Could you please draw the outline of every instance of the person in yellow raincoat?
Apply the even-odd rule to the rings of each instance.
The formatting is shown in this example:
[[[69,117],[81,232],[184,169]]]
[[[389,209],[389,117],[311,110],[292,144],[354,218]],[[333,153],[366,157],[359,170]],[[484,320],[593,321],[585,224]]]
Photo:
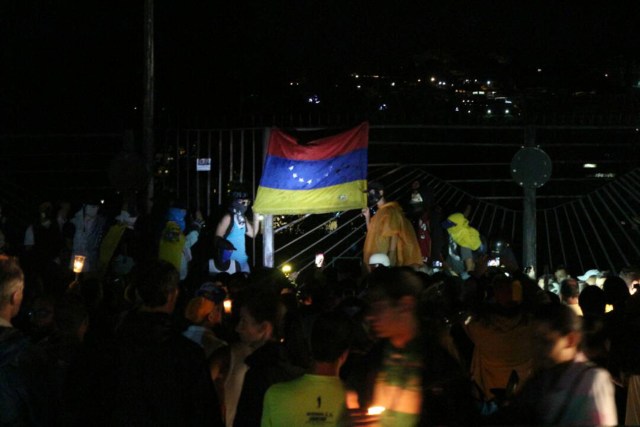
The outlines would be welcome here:
[[[419,268],[423,265],[423,261],[419,245],[413,226],[405,216],[401,207],[396,201],[386,201],[384,194],[384,187],[380,182],[371,181],[368,185],[368,202],[369,208],[365,208],[362,212],[366,222],[367,232],[363,252],[364,263],[368,266],[371,255],[378,253],[386,254],[389,258],[391,266],[410,266]],[[371,210],[375,210],[375,214],[371,215]]]

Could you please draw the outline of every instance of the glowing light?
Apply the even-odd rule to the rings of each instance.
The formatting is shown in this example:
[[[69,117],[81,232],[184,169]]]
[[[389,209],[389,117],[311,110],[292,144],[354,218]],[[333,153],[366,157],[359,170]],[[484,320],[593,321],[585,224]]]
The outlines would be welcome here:
[[[510,110],[509,109],[505,109],[505,114],[510,114]]]
[[[292,266],[290,264],[286,264],[281,267],[281,271],[286,275],[289,275],[293,270]]]
[[[394,82],[392,82],[391,85],[393,87],[395,87],[396,83]]]
[[[80,273],[82,272],[85,260],[85,256],[80,255],[76,255],[74,258],[73,267],[73,272],[76,273]]]
[[[583,168],[588,169],[592,169],[597,168],[597,164],[593,163],[585,163],[584,165],[583,163]]]
[[[430,79],[431,82],[435,82],[436,81],[436,77],[433,77],[433,75]]]
[[[487,114],[490,114],[488,115],[492,114],[492,110],[491,109],[487,109]]]
[[[225,299],[223,302],[224,312],[227,314],[231,314],[232,310],[232,300],[230,299]]]
[[[540,69],[539,67],[537,70],[538,73],[541,73],[542,71],[541,67]]]
[[[379,406],[372,406],[367,409],[367,415],[379,415],[383,413],[386,409],[385,407]]]

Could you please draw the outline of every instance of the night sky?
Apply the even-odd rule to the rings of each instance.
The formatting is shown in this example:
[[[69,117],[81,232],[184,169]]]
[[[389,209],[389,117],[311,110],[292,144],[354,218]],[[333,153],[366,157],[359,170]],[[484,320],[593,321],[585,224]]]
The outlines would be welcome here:
[[[336,82],[352,72],[408,73],[419,55],[452,57],[457,63],[480,72],[487,58],[506,64],[513,80],[540,66],[560,83],[578,79],[580,74],[603,70],[614,61],[639,61],[640,41],[636,28],[640,20],[639,3],[631,1],[596,2],[532,1],[420,1],[322,0],[184,1],[156,0],[156,83],[158,108],[170,111],[205,109],[231,113],[240,101],[255,92],[275,99],[288,81],[302,79],[320,85]],[[142,107],[143,51],[143,0],[99,1],[3,0],[0,4],[0,124],[5,130],[39,128],[127,127]]]

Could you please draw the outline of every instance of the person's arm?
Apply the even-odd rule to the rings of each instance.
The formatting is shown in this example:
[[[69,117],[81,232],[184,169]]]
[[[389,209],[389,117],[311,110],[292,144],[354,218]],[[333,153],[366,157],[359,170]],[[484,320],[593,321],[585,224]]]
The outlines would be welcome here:
[[[217,226],[215,235],[219,237],[224,237],[231,223],[231,215],[229,214],[225,214],[219,222]]]
[[[396,235],[390,237],[390,243],[388,256],[390,261],[390,266],[396,266],[397,264],[397,256],[398,236]]]
[[[364,216],[365,220],[366,229],[368,230],[369,229],[370,217],[370,211],[368,207],[362,209],[362,215]]]
[[[247,227],[246,235],[250,237],[254,238],[258,235],[259,231],[259,227],[260,225],[258,216],[254,213],[253,223],[249,222],[247,218],[245,216],[245,219]]]

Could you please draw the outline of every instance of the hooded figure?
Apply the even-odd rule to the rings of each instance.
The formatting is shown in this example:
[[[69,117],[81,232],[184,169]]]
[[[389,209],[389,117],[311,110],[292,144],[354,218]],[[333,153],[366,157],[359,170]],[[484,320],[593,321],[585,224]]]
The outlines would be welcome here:
[[[248,192],[241,183],[231,182],[228,186],[228,211],[221,219],[217,225],[214,244],[215,248],[214,258],[209,261],[209,273],[227,272],[231,274],[240,271],[250,273],[249,258],[246,252],[246,236],[254,238],[257,234],[259,225],[257,217],[254,217],[253,223],[248,220],[246,213],[251,202]]]
[[[385,199],[384,187],[380,182],[370,181],[367,192],[369,207],[362,210],[367,228],[367,232],[363,248],[363,262],[368,266],[369,260],[373,254],[379,253],[387,255],[391,266],[410,266],[419,267],[423,265],[423,261],[419,244],[412,225],[406,217],[400,205],[394,201],[389,201]]]
[[[171,207],[167,213],[167,222],[161,236],[159,251],[159,258],[169,262],[180,272],[180,280],[184,280],[188,272],[188,263],[192,260],[191,248],[197,241],[200,233],[196,230],[191,230],[185,236],[187,210],[181,207]]]
[[[462,213],[454,213],[448,217],[444,225],[449,235],[449,247],[447,261],[452,270],[457,274],[464,279],[469,278],[469,272],[475,270],[475,260],[473,252],[481,249],[482,245],[480,234],[475,228],[469,226],[469,222]]]

